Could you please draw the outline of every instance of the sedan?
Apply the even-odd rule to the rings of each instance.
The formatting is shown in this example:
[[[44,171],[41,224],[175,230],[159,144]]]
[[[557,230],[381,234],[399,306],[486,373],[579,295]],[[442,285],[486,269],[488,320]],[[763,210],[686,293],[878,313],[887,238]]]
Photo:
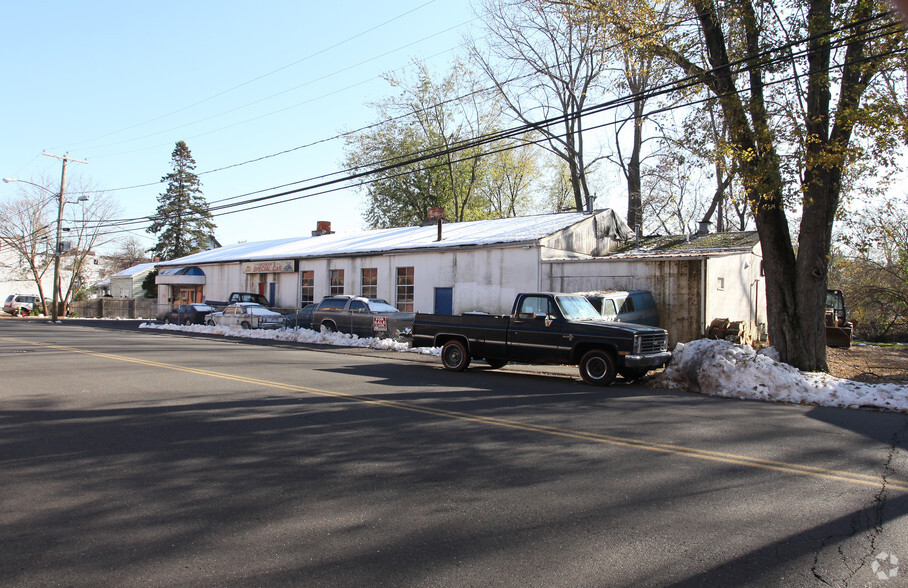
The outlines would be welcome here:
[[[161,316],[159,320],[163,321],[166,324],[173,323],[183,325],[200,324],[204,324],[207,315],[216,311],[215,307],[202,303],[194,303],[190,304],[184,304]]]
[[[297,313],[284,316],[285,325],[289,328],[295,328],[312,329],[312,313],[316,306],[315,304],[308,304]]]
[[[284,327],[284,317],[280,313],[269,310],[260,304],[252,303],[238,303],[227,306],[222,312],[213,312],[206,316],[205,323],[210,326],[226,326],[239,327],[245,329],[279,329]]]

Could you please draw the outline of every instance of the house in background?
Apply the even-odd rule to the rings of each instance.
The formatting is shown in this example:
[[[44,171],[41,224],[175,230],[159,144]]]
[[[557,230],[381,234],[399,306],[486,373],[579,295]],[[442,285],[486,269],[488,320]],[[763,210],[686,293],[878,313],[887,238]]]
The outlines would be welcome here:
[[[0,240],[0,300],[5,300],[9,294],[39,295],[38,287],[27,264],[23,262],[18,252],[7,244]],[[53,269],[51,265],[44,273],[42,280],[42,286],[45,297],[50,298],[53,287]]]
[[[147,275],[155,269],[155,263],[151,262],[134,265],[109,277],[108,291],[110,296],[118,298],[144,298],[146,293],[142,285]]]
[[[163,306],[191,296],[193,301],[222,300],[235,290],[263,294],[276,307],[298,308],[332,294],[349,294],[385,299],[402,310],[454,314],[477,310],[498,314],[509,313],[516,294],[528,291],[557,291],[568,292],[617,289],[652,289],[659,305],[662,325],[670,331],[673,341],[688,341],[702,336],[714,318],[765,324],[765,303],[759,274],[761,254],[754,233],[707,234],[696,239],[637,240],[625,222],[612,209],[366,231],[347,235],[331,233],[329,223],[321,223],[311,236],[231,245],[157,264],[159,305]]]

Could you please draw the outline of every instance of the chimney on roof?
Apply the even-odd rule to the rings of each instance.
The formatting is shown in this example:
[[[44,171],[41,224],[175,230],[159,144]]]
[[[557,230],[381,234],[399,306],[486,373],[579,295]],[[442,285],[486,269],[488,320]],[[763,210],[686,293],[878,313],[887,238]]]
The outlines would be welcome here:
[[[696,236],[702,236],[710,234],[710,227],[712,222],[705,220],[699,222],[699,227]]]
[[[317,229],[310,234],[314,237],[331,234],[335,233],[331,229],[331,221],[317,221]]]
[[[445,217],[445,209],[442,207],[433,207],[428,209],[428,215],[427,224],[432,224],[433,221],[436,221],[438,230],[437,241],[442,241],[442,224]]]

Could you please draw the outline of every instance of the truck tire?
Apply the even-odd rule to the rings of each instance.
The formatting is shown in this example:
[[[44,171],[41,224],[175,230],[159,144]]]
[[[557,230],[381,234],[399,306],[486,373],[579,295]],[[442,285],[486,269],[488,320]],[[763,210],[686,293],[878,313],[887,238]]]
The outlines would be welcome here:
[[[603,386],[610,385],[616,379],[617,373],[615,359],[609,352],[597,349],[586,352],[580,362],[579,366],[580,376],[586,384]]]
[[[251,324],[247,321],[242,321],[240,326],[241,326],[242,329],[251,329]]]
[[[469,366],[471,359],[466,347],[461,341],[455,340],[451,340],[444,344],[441,354],[442,363],[445,368],[450,371],[463,371]]]
[[[507,365],[508,361],[504,359],[488,358],[484,358],[484,361],[493,369],[498,369],[503,367]]]
[[[333,333],[337,331],[337,329],[335,323],[330,321],[325,321],[321,323],[321,325],[325,330],[325,331],[329,333]]]

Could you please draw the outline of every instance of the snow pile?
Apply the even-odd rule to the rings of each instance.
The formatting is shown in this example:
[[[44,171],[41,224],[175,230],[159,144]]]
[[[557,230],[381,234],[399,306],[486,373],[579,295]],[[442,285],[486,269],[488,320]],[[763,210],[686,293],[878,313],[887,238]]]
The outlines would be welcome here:
[[[896,384],[880,384],[874,385],[837,378],[823,373],[802,372],[791,366],[778,361],[778,355],[773,348],[756,353],[749,345],[736,345],[727,341],[702,339],[685,344],[679,343],[673,352],[673,359],[664,372],[652,380],[650,385],[699,392],[713,396],[853,408],[862,407],[874,407],[892,410],[908,411],[908,386]]]
[[[440,355],[440,348],[410,348],[409,344],[395,339],[382,339],[374,337],[362,338],[356,335],[337,332],[329,332],[322,328],[320,332],[302,328],[275,330],[251,329],[244,329],[237,327],[220,326],[163,324],[143,323],[138,328],[177,331],[240,337],[254,339],[262,339],[328,345],[346,347],[356,347],[434,355]]]

